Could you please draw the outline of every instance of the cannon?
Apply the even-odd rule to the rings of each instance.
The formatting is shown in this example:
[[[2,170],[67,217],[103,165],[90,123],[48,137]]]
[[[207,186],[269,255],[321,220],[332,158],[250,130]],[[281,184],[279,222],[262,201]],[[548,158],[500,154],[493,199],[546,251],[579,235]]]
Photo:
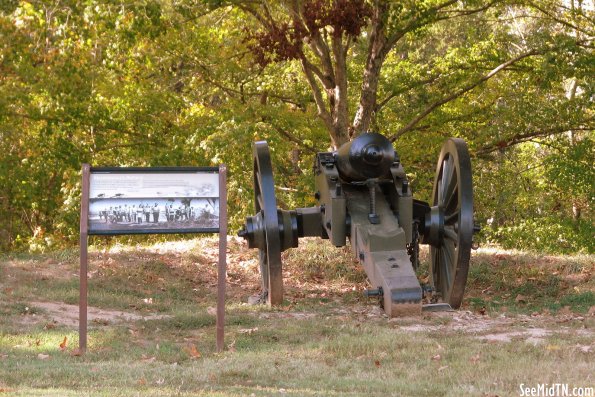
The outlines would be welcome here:
[[[461,304],[467,278],[473,234],[479,229],[474,225],[471,163],[466,143],[462,139],[450,138],[444,143],[438,159],[431,204],[414,198],[404,169],[390,141],[383,135],[376,133],[363,133],[334,152],[321,152],[316,155],[314,167],[317,206],[290,210],[277,208],[270,154],[266,141],[255,142],[253,150],[254,168],[254,197],[256,214],[247,218],[244,227],[237,235],[246,239],[249,247],[258,249],[262,288],[259,300],[270,305],[279,305],[283,300],[283,286],[281,252],[297,246],[300,237],[320,237],[339,247],[350,244],[355,257],[362,263],[372,288],[364,292],[369,296],[377,296],[388,317],[420,314],[422,310],[458,308]],[[420,285],[416,272],[419,261],[419,244],[428,244],[431,258],[429,285]],[[422,304],[427,293],[432,299],[430,303]]]

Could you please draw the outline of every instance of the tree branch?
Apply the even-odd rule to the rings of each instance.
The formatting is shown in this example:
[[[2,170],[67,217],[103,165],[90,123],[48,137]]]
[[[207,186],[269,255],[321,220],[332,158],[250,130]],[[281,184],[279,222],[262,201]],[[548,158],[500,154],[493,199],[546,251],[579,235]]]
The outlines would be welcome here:
[[[323,121],[328,131],[333,131],[333,126],[332,119],[328,110],[326,109],[324,99],[320,88],[316,82],[316,79],[311,69],[308,68],[307,61],[303,55],[301,61],[303,70],[306,76],[306,78],[311,88],[317,108],[318,114]]]
[[[576,127],[570,126],[560,126],[553,128],[544,130],[532,131],[521,134],[517,134],[509,139],[491,143],[475,151],[478,156],[484,156],[493,152],[525,142],[530,141],[535,138],[565,133],[571,130],[578,131],[592,131],[595,127],[595,126],[580,126]],[[591,123],[595,119],[591,118],[584,121],[587,123]]]
[[[577,26],[567,21],[565,21],[553,15],[543,8],[538,5],[533,1],[529,1],[528,4],[553,20],[567,27],[575,30],[585,34],[592,37],[595,33],[592,31],[588,31]],[[582,16],[582,12],[578,14]],[[593,23],[592,19],[590,22]]]
[[[270,120],[265,121],[274,128],[280,135],[284,137],[288,140],[297,144],[301,148],[312,154],[316,154],[317,150],[314,148],[303,143],[304,142],[288,131],[276,125]]]
[[[252,7],[249,7],[245,4],[241,2],[238,2],[237,6],[243,11],[253,16],[264,28],[269,30],[275,27],[274,22],[273,20],[269,20]]]
[[[406,87],[402,89],[393,91],[384,99],[376,106],[375,111],[377,113],[381,111],[383,107],[387,105],[392,99],[401,94],[405,92],[414,88],[433,83],[441,77],[441,73],[431,77],[425,80],[420,81],[413,85]]]
[[[308,68],[314,73],[325,89],[330,90],[334,88],[335,84],[333,76],[326,75],[315,65],[308,60],[305,54],[302,53],[302,65],[306,64]],[[332,68],[330,72],[332,75]]]
[[[466,9],[444,10],[440,13],[447,14],[455,14],[445,18],[447,19],[462,16],[466,16],[481,12],[486,10],[490,8],[497,3],[503,0],[494,0],[489,2],[483,6],[473,9]],[[445,19],[444,17],[439,19]]]
[[[540,52],[536,50],[531,50],[501,64],[479,79],[458,90],[452,94],[445,97],[429,105],[419,114],[408,123],[389,138],[391,142],[393,142],[400,137],[409,131],[434,110],[439,107],[447,103],[460,97],[494,76],[511,65],[525,58],[539,54]]]

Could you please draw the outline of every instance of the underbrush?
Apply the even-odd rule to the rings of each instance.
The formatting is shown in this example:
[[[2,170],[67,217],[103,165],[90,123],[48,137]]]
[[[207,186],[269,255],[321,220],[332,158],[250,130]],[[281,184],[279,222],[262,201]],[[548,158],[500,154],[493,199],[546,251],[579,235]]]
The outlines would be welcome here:
[[[595,224],[588,219],[575,222],[571,220],[563,220],[545,217],[545,218],[519,220],[511,225],[502,226],[498,228],[484,227],[481,232],[481,239],[489,244],[495,244],[507,249],[519,249],[538,253],[561,254],[595,254]]]

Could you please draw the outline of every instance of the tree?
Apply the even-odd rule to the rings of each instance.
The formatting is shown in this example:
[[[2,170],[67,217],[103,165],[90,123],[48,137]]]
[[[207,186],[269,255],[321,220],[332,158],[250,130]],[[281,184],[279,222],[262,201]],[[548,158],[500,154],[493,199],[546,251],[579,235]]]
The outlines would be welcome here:
[[[445,136],[465,137],[475,158],[478,218],[486,220],[494,216],[490,193],[501,187],[508,195],[501,205],[507,210],[516,199],[530,204],[532,191],[540,191],[542,213],[533,212],[528,204],[514,212],[502,211],[502,227],[508,227],[524,215],[538,218],[560,203],[574,202],[582,220],[591,218],[583,177],[574,201],[553,180],[570,181],[576,157],[587,163],[593,127],[592,10],[580,2],[509,0],[424,1],[304,0],[267,1],[225,0],[148,0],[121,2],[59,0],[55,2],[37,1],[3,2],[0,7],[0,161],[0,247],[39,247],[76,241],[80,162],[102,165],[202,165],[226,162],[230,171],[230,213],[235,226],[251,211],[251,143],[258,139],[268,139],[273,153],[280,206],[289,207],[311,205],[311,154],[335,147],[366,130],[380,131],[394,140],[417,196],[429,197],[436,154]],[[542,168],[521,173],[530,176],[525,197],[515,190],[516,178],[493,180],[494,168],[503,176],[530,167],[529,154],[547,159]],[[547,193],[536,188],[537,184],[557,186]]]
[[[564,51],[561,47],[547,42],[505,49],[485,46],[481,49],[481,44],[496,44],[487,36],[474,38],[482,41],[467,45],[456,38],[450,43],[444,39],[439,49],[426,54],[438,59],[459,52],[456,62],[430,63],[424,75],[398,90],[386,90],[383,84],[386,63],[396,53],[405,63],[416,45],[423,45],[426,40],[437,41],[430,36],[447,23],[481,23],[490,18],[497,18],[512,8],[511,3],[500,1],[472,1],[464,2],[448,0],[404,1],[293,0],[277,2],[262,1],[206,2],[212,8],[222,10],[232,5],[260,24],[258,29],[248,29],[247,41],[256,61],[262,66],[277,62],[294,61],[298,63],[309,86],[320,118],[335,148],[355,135],[373,128],[378,128],[377,118],[389,102],[421,87],[441,87],[441,95],[426,97],[426,103],[405,119],[390,137],[395,140],[418,127],[420,123],[444,105],[458,99],[503,71],[513,70],[529,58]],[[519,6],[522,11],[536,9],[540,14],[540,18],[546,17],[557,23],[565,23],[548,12],[557,7],[555,1],[543,6]],[[475,51],[465,54],[467,48]]]

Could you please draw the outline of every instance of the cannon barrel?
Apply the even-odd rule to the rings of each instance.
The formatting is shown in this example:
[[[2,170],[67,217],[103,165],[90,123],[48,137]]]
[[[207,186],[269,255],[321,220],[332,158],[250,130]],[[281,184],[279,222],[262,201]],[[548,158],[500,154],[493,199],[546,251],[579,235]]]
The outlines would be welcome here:
[[[340,176],[345,182],[359,181],[363,181],[374,178],[379,178],[390,175],[390,168],[395,160],[396,154],[391,142],[383,135],[376,133],[365,133],[360,135],[353,140],[342,145],[336,153],[336,158],[337,168]]]

